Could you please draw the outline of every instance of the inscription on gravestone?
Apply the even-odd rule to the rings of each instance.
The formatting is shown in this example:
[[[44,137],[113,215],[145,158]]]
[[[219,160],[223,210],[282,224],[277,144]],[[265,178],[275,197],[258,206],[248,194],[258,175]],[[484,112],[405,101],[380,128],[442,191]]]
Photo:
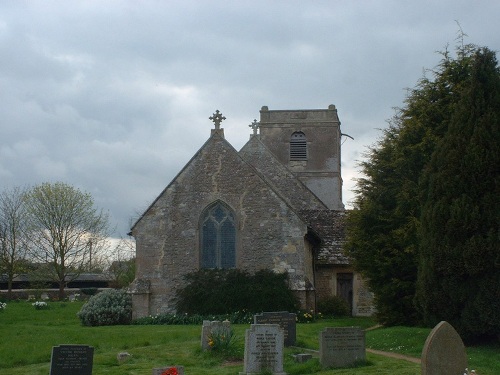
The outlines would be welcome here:
[[[335,328],[327,328],[320,333],[320,362],[323,367],[344,367],[353,365],[358,362],[363,362],[366,360],[365,339],[365,332],[358,327],[337,327]]]
[[[259,314],[254,315],[254,324],[277,324],[283,329],[284,333],[284,344],[286,347],[290,346],[294,346],[296,342],[296,314],[287,312],[286,310],[281,312],[266,312]]]
[[[50,375],[92,375],[93,355],[94,347],[83,345],[61,345],[52,348]]]
[[[421,375],[463,375],[467,366],[467,357],[464,344],[461,338],[455,329],[447,321],[443,321],[434,327],[427,338],[422,351],[421,370]]]
[[[283,359],[284,337],[283,331],[278,325],[264,324],[253,324],[250,329],[246,330],[245,338],[244,369],[239,375],[250,375],[259,374],[263,371],[269,371],[274,375],[287,375],[283,371]]]

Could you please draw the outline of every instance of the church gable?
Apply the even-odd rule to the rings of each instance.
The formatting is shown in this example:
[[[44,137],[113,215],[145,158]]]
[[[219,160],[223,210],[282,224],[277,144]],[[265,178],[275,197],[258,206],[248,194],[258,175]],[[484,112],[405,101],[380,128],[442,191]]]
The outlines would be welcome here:
[[[156,290],[151,295],[150,309],[174,310],[172,303],[176,289],[183,284],[183,275],[203,267],[212,268],[238,268],[253,272],[262,269],[272,269],[278,272],[289,271],[293,290],[305,288],[307,281],[312,278],[305,266],[308,255],[304,242],[307,226],[287,203],[261,177],[254,167],[247,163],[229,143],[216,131],[205,144],[160,195],[135,225],[132,232],[137,242],[137,266],[136,279],[149,281],[151,290]]]
[[[339,123],[334,105],[325,110],[289,111],[269,111],[265,106],[261,111],[261,121],[251,124],[254,133],[249,142],[238,152],[224,138],[224,131],[219,124],[226,118],[218,111],[210,118],[216,125],[207,141],[154,201],[132,228],[131,234],[136,238],[136,278],[130,288],[133,298],[133,318],[175,311],[175,292],[185,285],[184,275],[202,268],[238,268],[252,273],[263,269],[288,273],[291,287],[300,299],[303,308],[314,309],[317,299],[336,295],[344,297],[359,313],[357,296],[367,294],[360,291],[362,279],[354,274],[348,259],[342,253],[345,213],[341,199]],[[283,162],[274,152],[284,153]],[[336,143],[334,151],[329,150],[332,142]]]
[[[253,136],[243,147],[239,153],[243,159],[256,168],[269,185],[292,207],[296,210],[313,209],[327,209],[324,203],[311,191],[286,167],[276,158],[258,138],[257,136]]]

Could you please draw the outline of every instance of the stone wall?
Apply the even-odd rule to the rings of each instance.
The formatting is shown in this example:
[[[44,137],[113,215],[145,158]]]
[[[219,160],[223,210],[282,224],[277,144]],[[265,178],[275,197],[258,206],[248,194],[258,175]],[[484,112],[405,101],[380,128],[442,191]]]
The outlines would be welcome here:
[[[331,104],[327,109],[305,110],[270,110],[266,107],[262,107],[260,114],[260,139],[278,159],[282,164],[287,166],[297,177],[326,204],[329,209],[343,209],[342,192],[340,137],[341,137],[340,124],[335,106]],[[289,146],[292,133],[301,130],[307,137],[307,161],[291,161],[289,155]]]
[[[174,311],[173,298],[177,289],[184,285],[183,275],[199,269],[199,219],[205,207],[220,199],[235,212],[237,224],[236,267],[251,272],[270,268],[277,272],[287,271],[290,276],[292,289],[303,290],[307,288],[306,251],[303,238],[307,231],[307,227],[289,206],[282,201],[272,190],[220,135],[214,134],[156,200],[131,230],[137,242],[137,264],[136,279],[150,281],[149,315]]]

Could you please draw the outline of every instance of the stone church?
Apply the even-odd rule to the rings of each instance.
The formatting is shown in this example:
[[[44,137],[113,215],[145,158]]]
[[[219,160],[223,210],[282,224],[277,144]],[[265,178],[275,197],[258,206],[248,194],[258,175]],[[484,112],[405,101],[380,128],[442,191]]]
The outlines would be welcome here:
[[[203,268],[238,268],[252,273],[261,269],[270,269],[276,272],[288,272],[291,289],[295,291],[303,309],[315,310],[317,301],[326,297],[336,295],[348,301],[355,316],[372,314],[372,296],[360,276],[353,271],[347,257],[343,255],[345,209],[342,200],[341,153],[341,136],[340,123],[335,106],[331,105],[326,109],[302,110],[270,110],[264,106],[260,112],[260,121],[254,121],[249,141],[238,152],[225,138],[221,122],[226,119],[218,110],[209,118],[215,124],[206,142],[155,200],[133,226],[131,233],[136,240],[136,278],[129,289],[133,298],[133,318],[175,311],[174,297],[177,289],[184,285],[184,274]]]

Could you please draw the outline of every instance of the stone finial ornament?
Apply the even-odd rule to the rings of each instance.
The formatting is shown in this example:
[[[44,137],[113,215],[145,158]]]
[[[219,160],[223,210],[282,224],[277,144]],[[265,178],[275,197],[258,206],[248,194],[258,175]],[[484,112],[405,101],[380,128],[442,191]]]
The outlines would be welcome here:
[[[248,126],[252,128],[253,132],[253,135],[257,135],[257,132],[260,124],[255,118],[254,121],[249,125]]]
[[[219,110],[216,110],[216,111],[213,115],[208,118],[213,121],[215,125],[215,129],[220,129],[220,123],[224,120],[226,119]]]

